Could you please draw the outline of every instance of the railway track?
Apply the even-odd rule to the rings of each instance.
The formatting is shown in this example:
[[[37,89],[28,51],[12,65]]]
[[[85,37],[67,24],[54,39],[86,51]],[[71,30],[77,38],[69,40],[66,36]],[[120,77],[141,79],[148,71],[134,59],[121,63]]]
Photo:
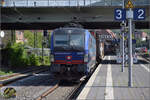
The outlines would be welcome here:
[[[143,58],[146,60],[149,62],[150,62],[150,58]]]
[[[36,71],[43,69],[44,68],[35,68],[37,69],[28,70],[20,73],[16,73],[11,75],[6,76],[2,77],[4,76],[0,77],[0,81],[2,81],[6,79],[12,78],[13,77],[18,76],[22,74],[25,74]]]
[[[57,83],[50,88],[48,87],[42,89],[44,90],[39,90],[44,92],[39,93],[40,95],[39,97],[37,94],[37,98],[32,97],[28,96],[22,96],[29,99],[30,98],[34,99],[35,100],[44,100],[44,98],[49,98],[45,100],[47,100],[51,99],[52,97],[52,99],[57,98],[58,95],[55,94],[60,94],[59,96],[61,100],[61,97],[65,98],[64,99],[65,100],[65,99],[68,95],[68,94],[71,95],[72,93],[72,96],[76,89],[79,88],[80,84],[81,86],[81,83],[77,84],[73,85],[75,84],[72,85],[72,83],[67,83],[65,82],[63,83],[59,81]],[[20,79],[16,80],[6,84],[3,84],[2,83],[1,88],[5,86],[8,87],[6,86],[12,83],[16,83],[14,82],[19,80]],[[44,71],[45,70],[41,70],[37,72],[32,72],[35,73],[38,75],[37,73],[40,73]],[[17,97],[16,99],[12,99],[14,100],[18,99]],[[21,95],[25,95],[23,94],[21,93]],[[47,91],[44,91],[45,89]],[[18,91],[17,91],[18,93],[20,92]],[[41,75],[43,74],[38,74]],[[11,86],[13,86],[12,84]],[[47,86],[46,84],[45,86]],[[25,88],[24,90],[26,90]],[[63,94],[62,92],[63,90]],[[40,84],[39,85],[40,87]],[[34,88],[34,85],[33,86]],[[52,96],[49,96],[50,95]]]
[[[51,93],[59,87],[59,83],[56,84],[56,85],[46,91],[40,96],[35,100],[41,100]]]
[[[43,72],[48,70],[48,68],[43,68],[45,69],[41,68],[38,68],[40,69],[35,69],[31,71],[27,71],[22,73],[18,73],[11,75],[3,77],[0,77],[0,88],[2,88],[2,87],[12,83],[21,79],[23,79],[33,75],[36,74]]]
[[[138,55],[147,61],[150,62],[150,57],[149,57],[144,54],[140,54]]]
[[[79,87],[81,84],[82,83],[80,83],[76,85],[76,83],[74,86],[74,83],[63,83],[63,84],[59,82],[51,88],[46,91],[37,98],[36,100],[51,100],[55,99],[60,100],[65,100],[69,98],[71,94],[72,96],[75,91],[76,93],[76,91]]]
[[[94,66],[97,66],[93,69],[92,74],[87,77],[76,86],[73,90],[65,99],[66,100],[75,100],[82,90],[92,75],[96,69],[98,65],[98,63]]]
[[[55,85],[51,88],[46,91],[40,96],[35,100],[51,100],[55,99],[62,100],[71,100],[76,98],[85,85],[89,79],[90,77],[93,73],[90,75],[90,76],[84,79],[81,78],[82,81],[78,82],[80,83],[65,82],[60,82],[60,81]],[[92,71],[94,72],[94,71],[96,68]]]
[[[14,100],[18,100],[18,98],[26,98],[26,100],[29,100],[27,99],[31,98],[31,100],[51,100],[55,99],[62,100],[66,100],[75,99],[80,92],[83,88],[87,81],[88,81],[89,77],[85,79],[85,80],[78,83],[65,82],[61,82],[57,80],[53,79],[53,77],[49,78],[51,76],[47,76],[47,74],[45,74],[47,78],[45,78],[44,74],[37,74],[38,73],[44,72],[45,73],[44,71],[47,71],[44,69],[34,72],[32,72],[33,78],[31,78],[34,80],[30,81],[31,80],[26,81],[26,77],[23,83],[20,83],[23,85],[17,85],[17,90],[16,90],[18,94],[17,93],[17,98],[15,99],[11,99]],[[40,79],[33,79],[34,77],[36,78],[36,74],[38,75],[40,75],[41,78]],[[18,80],[17,83],[14,81],[13,80],[12,85],[9,86],[16,86],[16,85],[13,84],[18,84]],[[2,87],[10,84],[11,83],[3,85],[2,86]],[[19,88],[24,88],[20,90]],[[34,76],[33,73],[34,73],[35,73]],[[25,86],[25,87],[23,87],[21,86]],[[26,86],[30,86],[28,87],[26,87]],[[30,76],[29,78],[31,79]],[[29,84],[27,83],[30,82]],[[36,92],[31,92],[34,91]]]
[[[78,84],[73,90],[66,98],[66,100],[71,100],[75,98],[76,98],[76,97],[79,92],[79,91],[83,84],[83,82],[82,82]]]
[[[29,77],[19,80],[7,85],[2,87],[0,90],[0,91],[2,95],[0,95],[0,100],[6,100],[4,99],[9,100],[36,100],[37,97],[43,93],[45,93],[44,91],[48,90],[49,88],[54,86],[57,82],[50,73],[49,71],[41,71],[43,72],[36,73],[33,75]],[[5,97],[4,92],[6,88],[14,88],[16,91],[16,97],[13,98],[11,97],[7,99]]]

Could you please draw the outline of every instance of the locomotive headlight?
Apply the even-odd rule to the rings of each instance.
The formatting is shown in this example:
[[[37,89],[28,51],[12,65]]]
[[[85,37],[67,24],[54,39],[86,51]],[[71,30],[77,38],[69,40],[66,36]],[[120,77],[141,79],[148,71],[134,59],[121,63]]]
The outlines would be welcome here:
[[[85,54],[84,57],[84,62],[88,62],[88,54]]]
[[[54,62],[54,55],[51,55],[50,58],[51,58],[51,62]]]
[[[72,56],[67,56],[67,60],[71,60]]]

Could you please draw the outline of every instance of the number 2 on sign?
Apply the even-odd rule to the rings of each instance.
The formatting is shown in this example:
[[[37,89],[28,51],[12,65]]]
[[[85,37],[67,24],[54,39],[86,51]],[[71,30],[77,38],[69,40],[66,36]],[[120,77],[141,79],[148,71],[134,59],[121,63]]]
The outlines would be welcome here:
[[[135,8],[134,11],[134,20],[145,20],[145,12],[146,14],[145,8]]]
[[[138,19],[144,19],[144,10],[143,9],[139,9],[138,11],[139,15],[138,14]]]

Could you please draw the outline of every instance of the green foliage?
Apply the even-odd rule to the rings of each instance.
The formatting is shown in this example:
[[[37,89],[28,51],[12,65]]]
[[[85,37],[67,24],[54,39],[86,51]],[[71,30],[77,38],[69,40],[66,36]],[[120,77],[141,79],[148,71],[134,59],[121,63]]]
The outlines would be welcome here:
[[[34,35],[31,31],[27,30],[25,31],[24,32],[24,36],[27,40],[26,46],[27,45],[28,45],[32,47],[34,47]]]
[[[1,92],[0,91],[0,96],[2,96]]]
[[[52,47],[51,46],[51,33],[49,33],[48,42],[48,48]]]
[[[42,37],[43,37],[41,32],[37,32],[37,40],[36,47],[38,48],[42,48]]]
[[[42,56],[37,56],[38,58],[38,65],[45,65],[50,65],[50,60],[49,56],[44,56],[43,59],[43,64],[42,63]]]
[[[44,56],[44,65],[50,65],[50,58],[48,56]]]
[[[9,42],[6,49],[7,51],[7,55],[8,53],[9,57],[8,61],[10,61],[11,66],[17,67],[21,67],[22,65],[22,67],[26,66],[30,66],[28,65],[33,66],[39,66],[40,64],[40,59],[39,61],[40,58],[34,54],[27,54],[26,50],[24,49],[24,45],[20,43],[15,43],[14,45],[10,45],[10,44]]]
[[[5,57],[5,58],[4,62],[5,60],[7,64],[13,67],[18,67],[33,66],[46,65],[50,65],[50,60],[49,56],[44,56],[43,60],[43,64],[42,61],[42,56],[38,56],[35,54],[33,53],[35,52],[27,53],[27,49],[23,49],[26,47],[24,47],[25,45],[21,43],[13,43],[15,44],[8,43],[6,47],[3,51],[5,51],[5,54],[4,52],[3,57]],[[6,74],[1,72],[0,72],[0,74]]]
[[[7,71],[9,72],[1,71],[0,69],[0,75],[9,75],[14,73],[11,71]]]
[[[29,30],[25,30],[24,32],[24,36],[26,40],[27,38],[27,43],[24,43],[29,46],[34,47],[34,40],[35,38],[35,42],[36,48],[42,48],[42,37],[43,37],[41,32],[37,32],[37,37],[36,34],[34,38],[34,32],[33,32]]]
[[[34,54],[31,54],[29,57],[30,65],[36,66],[40,65],[39,61],[39,57]]]
[[[17,66],[15,67],[22,66],[27,66],[29,62],[29,60],[27,56],[27,54],[24,49],[23,45],[20,43],[16,43],[13,45],[9,45],[9,43],[7,47],[8,53],[9,57],[10,55],[9,59],[12,66]]]

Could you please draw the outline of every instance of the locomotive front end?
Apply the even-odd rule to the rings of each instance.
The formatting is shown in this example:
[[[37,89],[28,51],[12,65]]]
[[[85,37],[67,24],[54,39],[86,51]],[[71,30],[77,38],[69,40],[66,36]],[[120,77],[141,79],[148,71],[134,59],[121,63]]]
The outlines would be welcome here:
[[[84,59],[85,51],[84,46],[85,48],[84,36],[85,34],[84,29],[72,28],[61,28],[54,31],[51,40],[51,51],[52,49],[51,56],[51,71],[55,74],[56,78],[61,79],[68,79],[66,80],[78,79],[85,73],[86,73],[86,63]]]

